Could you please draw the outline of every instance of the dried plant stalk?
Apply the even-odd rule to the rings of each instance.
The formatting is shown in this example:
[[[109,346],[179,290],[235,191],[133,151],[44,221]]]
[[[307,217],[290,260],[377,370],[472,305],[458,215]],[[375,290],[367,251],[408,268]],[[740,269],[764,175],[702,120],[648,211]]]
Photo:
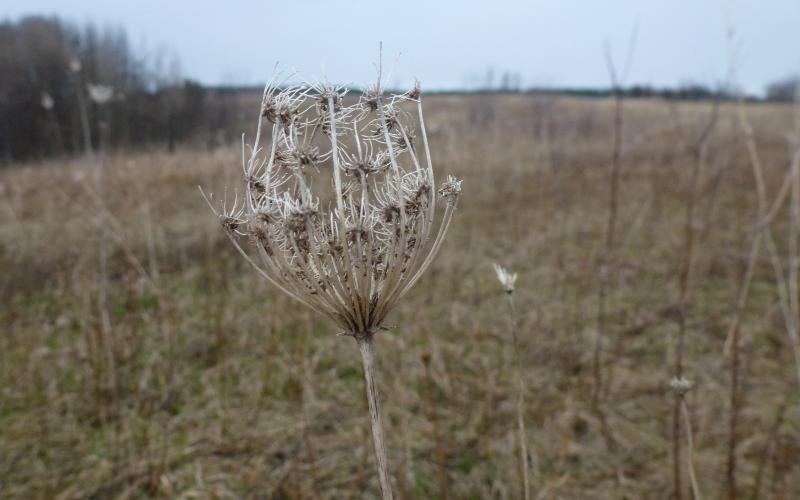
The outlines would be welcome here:
[[[679,130],[684,137],[687,151],[691,159],[691,169],[684,215],[684,229],[683,252],[681,256],[680,271],[677,275],[678,279],[677,318],[678,333],[674,351],[674,376],[680,378],[684,376],[688,309],[689,307],[696,249],[695,220],[696,207],[701,188],[701,180],[707,142],[716,124],[720,100],[714,99],[707,120],[696,137],[690,137],[676,115],[676,120]],[[672,437],[674,486],[676,498],[682,496],[681,473],[681,408],[685,403],[683,393],[677,392],[673,406]],[[688,438],[691,441],[691,430],[687,428]]]
[[[780,308],[783,316],[786,332],[792,346],[798,383],[800,383],[800,322],[800,314],[797,293],[797,238],[796,227],[800,220],[800,143],[800,117],[793,139],[791,161],[783,184],[773,204],[769,207],[765,183],[764,170],[754,136],[753,130],[744,107],[744,100],[740,94],[737,104],[739,123],[743,133],[756,185],[759,233],[763,232],[763,236],[776,279]],[[771,222],[789,193],[789,238],[788,279],[784,270],[784,264],[780,256],[772,233]]]
[[[687,459],[690,481],[692,488],[693,498],[696,500],[702,500],[702,497],[696,475],[694,464],[694,453],[693,434],[690,417],[687,405],[684,397],[681,397],[681,403],[682,413],[686,430],[687,446]]]
[[[374,354],[372,338],[359,338],[357,341],[362,358],[372,432],[374,448],[378,469],[381,488],[384,493],[384,498],[392,498],[391,485],[388,470],[388,463],[386,451],[383,426],[380,413],[379,400],[374,378]]]
[[[516,408],[517,426],[520,456],[520,470],[522,481],[523,499],[528,500],[530,497],[530,487],[527,444],[526,429],[524,421],[524,413],[526,385],[524,381],[523,372],[521,350],[518,337],[516,308],[514,300],[515,283],[517,278],[517,273],[513,273],[494,263],[494,268],[498,278],[504,288],[509,304],[512,338],[515,355],[516,373],[518,385],[517,403]]]
[[[264,90],[256,137],[248,155],[243,147],[244,196],[217,212],[210,198],[206,198],[238,251],[261,276],[291,297],[333,320],[342,330],[340,334],[355,337],[362,355],[374,446],[383,498],[390,499],[392,495],[373,364],[373,336],[380,330],[389,312],[428,268],[441,245],[455,211],[461,189],[459,181],[451,177],[436,191],[430,151],[425,129],[419,85],[404,94],[387,96],[383,92],[380,83],[366,90],[354,105],[345,106],[346,89],[325,84],[306,85],[284,88],[275,79]],[[326,184],[330,172],[329,202],[327,208],[311,186]],[[270,147],[260,147],[264,119],[272,124]],[[416,136],[406,121],[418,120],[423,149],[419,152]],[[248,238],[259,257],[253,259],[241,244],[241,239]],[[437,223],[436,202],[444,206],[444,214]],[[404,103],[416,108],[416,118],[402,108]]]
[[[694,453],[693,436],[690,417],[687,405],[685,399],[687,393],[692,389],[693,383],[681,376],[673,376],[670,382],[670,387],[674,390],[679,406],[679,416],[682,417],[684,426],[686,430],[687,447],[686,454],[686,459],[690,482],[692,489],[692,497],[696,500],[702,500],[694,466]]]

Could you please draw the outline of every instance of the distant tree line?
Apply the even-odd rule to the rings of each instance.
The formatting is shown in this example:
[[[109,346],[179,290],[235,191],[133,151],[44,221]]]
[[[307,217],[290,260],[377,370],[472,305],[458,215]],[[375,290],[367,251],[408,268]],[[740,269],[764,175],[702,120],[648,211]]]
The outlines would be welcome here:
[[[152,56],[133,52],[123,29],[111,27],[100,29],[92,25],[81,27],[54,18],[27,17],[14,22],[0,22],[0,163],[96,150],[101,147],[110,149],[149,146],[171,148],[180,142],[192,139],[211,143],[230,139],[231,121],[236,117],[229,104],[237,98],[231,89],[209,89],[181,78],[177,62],[161,53]]]
[[[657,98],[683,100],[705,100],[710,99],[731,100],[737,97],[734,90],[725,88],[714,89],[700,84],[688,84],[675,87],[668,87],[660,88],[648,85],[639,84],[616,89],[612,88],[592,87],[504,87],[500,86],[488,87],[481,87],[460,91],[447,91],[443,93],[524,93],[551,94],[586,97],[608,97],[618,93],[624,97],[635,98]],[[752,96],[745,96],[749,100],[758,100]]]
[[[712,99],[729,100],[737,98],[735,92],[728,90],[713,89],[701,85],[683,86],[672,88],[658,88],[646,85],[633,85],[628,87],[623,87],[618,89],[597,87],[546,87],[504,88],[500,87],[486,88],[481,87],[467,89],[438,91],[437,93],[448,94],[461,94],[476,93],[491,94],[524,93],[561,95],[581,97],[595,97],[599,98],[612,96],[618,93],[624,97],[631,98],[656,98],[682,100],[703,100]],[[760,100],[755,96],[744,96],[748,100]]]
[[[258,89],[238,87],[207,87],[182,78],[177,60],[162,52],[147,54],[133,50],[124,31],[113,27],[80,26],[52,17],[31,16],[15,21],[0,21],[0,164],[63,155],[88,154],[98,150],[130,149],[155,147],[169,149],[186,142],[214,147],[235,140],[247,123],[245,102],[257,102]],[[617,92],[626,97],[692,100],[736,98],[736,92],[727,88],[714,89],[701,84],[686,84],[673,88],[659,88],[647,85],[635,85],[617,89],[577,88],[525,88],[520,72],[489,70],[469,76],[465,92],[506,93],[528,92],[597,97],[609,96]],[[772,101],[791,101],[795,99],[800,79],[792,77],[768,85],[764,99]]]
[[[737,89],[724,85],[714,87],[699,83],[688,82],[672,87],[658,87],[646,84],[636,84],[615,89],[610,87],[560,87],[552,86],[540,87],[523,85],[521,73],[504,70],[497,79],[495,69],[490,66],[483,74],[474,72],[466,76],[463,89],[443,91],[440,93],[529,93],[563,95],[586,97],[608,97],[617,94],[627,98],[658,98],[670,100],[733,100],[738,98]],[[800,97],[800,76],[791,76],[772,83],[767,86],[762,97],[746,94],[743,99],[751,101],[794,102]]]
[[[796,76],[792,76],[773,83],[769,85],[766,90],[766,99],[770,101],[783,102],[791,102],[800,100],[800,77]]]

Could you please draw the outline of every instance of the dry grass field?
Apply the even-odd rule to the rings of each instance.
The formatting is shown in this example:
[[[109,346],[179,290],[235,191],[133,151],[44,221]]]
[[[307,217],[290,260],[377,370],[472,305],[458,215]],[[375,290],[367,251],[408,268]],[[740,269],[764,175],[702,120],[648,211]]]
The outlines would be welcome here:
[[[722,103],[712,124],[712,104],[625,100],[621,134],[615,134],[614,100],[525,95],[433,96],[424,99],[437,179],[451,173],[463,179],[464,191],[450,232],[433,266],[390,317],[391,330],[376,336],[376,356],[392,479],[399,498],[522,498],[516,433],[514,355],[506,298],[491,266],[494,261],[519,273],[515,295],[526,389],[524,415],[527,430],[532,498],[674,498],[674,418],[679,400],[669,383],[679,365],[694,387],[685,396],[694,450],[689,461],[685,420],[678,434],[681,498],[692,498],[689,472],[692,461],[703,498],[734,498],[753,498],[800,498],[800,384],[772,256],[780,261],[790,321],[797,298],[797,233],[790,229],[790,196],[775,210],[768,237],[759,220],[758,189],[736,104]],[[336,328],[269,286],[238,256],[196,188],[220,192],[238,185],[241,174],[239,145],[211,151],[142,152],[14,166],[0,171],[0,498],[266,498],[315,499],[378,498],[379,494],[358,350],[353,339],[335,336]],[[792,162],[794,125],[791,106],[749,104],[745,106],[764,177],[765,202],[773,204]],[[753,280],[738,309],[736,302],[750,266]],[[248,136],[258,109],[254,100],[248,110]],[[754,240],[764,240],[749,267]],[[725,342],[738,316],[733,342]]]

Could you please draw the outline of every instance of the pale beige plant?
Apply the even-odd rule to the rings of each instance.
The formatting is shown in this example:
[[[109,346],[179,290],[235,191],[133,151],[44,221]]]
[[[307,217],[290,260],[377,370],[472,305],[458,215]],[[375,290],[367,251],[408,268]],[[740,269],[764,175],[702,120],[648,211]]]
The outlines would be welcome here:
[[[291,297],[335,321],[342,333],[355,338],[362,356],[376,458],[383,498],[392,498],[374,371],[373,339],[396,304],[420,278],[437,253],[450,224],[461,190],[461,182],[450,176],[437,191],[422,110],[420,86],[400,95],[385,96],[380,84],[366,90],[353,105],[345,105],[346,89],[325,84],[295,86],[282,89],[275,79],[264,89],[255,140],[247,154],[243,145],[244,194],[216,213],[235,247],[263,278]],[[415,118],[402,108],[407,106],[416,110],[422,147],[408,123]],[[270,123],[271,140],[268,146],[261,146],[263,122]],[[241,241],[248,238],[258,258],[252,258]],[[437,205],[445,207],[440,221],[435,217]]]

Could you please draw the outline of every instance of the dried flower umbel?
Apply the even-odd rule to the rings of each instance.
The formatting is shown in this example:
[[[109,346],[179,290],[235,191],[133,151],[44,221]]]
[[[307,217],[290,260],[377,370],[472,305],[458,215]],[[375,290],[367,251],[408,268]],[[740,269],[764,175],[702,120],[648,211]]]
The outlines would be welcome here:
[[[284,88],[273,82],[264,91],[256,136],[249,153],[243,152],[244,194],[216,215],[237,249],[265,279],[293,298],[334,320],[344,335],[355,337],[363,359],[380,483],[385,498],[392,498],[373,372],[372,340],[397,302],[417,282],[438,251],[449,226],[461,191],[460,181],[450,177],[437,190],[425,128],[419,86],[402,95],[385,95],[379,85],[365,91],[352,105],[345,105],[346,89],[325,84]],[[253,259],[242,245],[242,238],[249,238],[259,258]],[[262,148],[262,124],[271,127],[271,142]],[[421,142],[409,125],[417,119]],[[436,208],[443,208],[443,215],[436,219]]]

